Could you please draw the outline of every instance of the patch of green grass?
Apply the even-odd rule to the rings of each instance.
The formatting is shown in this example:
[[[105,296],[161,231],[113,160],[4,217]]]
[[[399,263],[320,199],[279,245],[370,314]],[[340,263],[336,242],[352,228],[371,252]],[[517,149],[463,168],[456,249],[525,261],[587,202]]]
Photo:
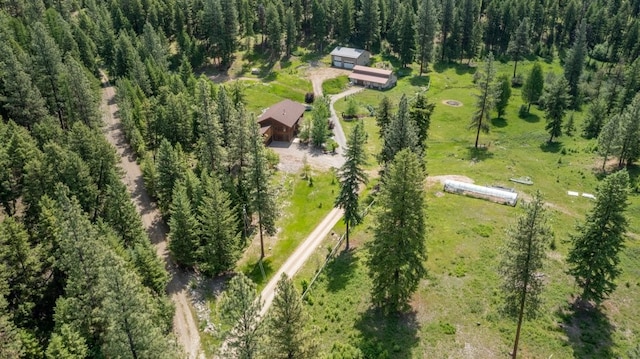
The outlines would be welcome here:
[[[340,75],[338,77],[324,81],[322,85],[323,93],[325,96],[330,95],[337,94],[343,91],[346,87],[349,82],[348,75]]]
[[[259,257],[259,250],[247,252],[238,265],[238,269],[251,278],[258,286],[258,290],[262,289],[266,283],[297,247],[313,230],[333,207],[333,202],[339,188],[339,184],[333,172],[314,173],[312,185],[306,180],[297,175],[286,175],[279,181],[282,189],[281,196],[283,209],[277,225],[279,229],[275,243],[267,241],[265,245],[266,258],[262,261],[267,279],[263,279],[261,271],[257,264]],[[271,245],[271,250],[267,249]]]
[[[245,98],[247,110],[258,115],[265,109],[282,100],[289,99],[299,102],[304,102],[305,93],[312,91],[311,83],[307,80],[302,79],[295,75],[274,72],[273,75],[268,76],[264,81],[259,80],[255,81],[243,81]]]

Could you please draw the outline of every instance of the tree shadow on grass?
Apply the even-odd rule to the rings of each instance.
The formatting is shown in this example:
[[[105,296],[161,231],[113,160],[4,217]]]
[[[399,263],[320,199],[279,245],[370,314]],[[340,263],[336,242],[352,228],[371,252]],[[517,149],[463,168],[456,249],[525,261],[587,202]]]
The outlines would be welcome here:
[[[354,258],[352,250],[347,251],[342,251],[328,263],[325,269],[325,273],[327,280],[327,287],[330,292],[335,292],[344,289],[352,277],[352,274],[356,266],[356,259]]]
[[[430,76],[424,74],[426,71],[422,74],[424,75],[422,76],[414,76],[410,78],[409,82],[412,86],[421,87],[426,86],[429,84],[430,80]]]
[[[559,142],[550,142],[546,141],[539,146],[542,151],[545,152],[553,153],[557,153],[561,151],[563,147],[563,143]]]
[[[488,146],[480,146],[477,148],[473,146],[469,146],[468,148],[467,146],[467,159],[473,161],[483,161],[491,158],[495,155],[491,152],[490,152]]]
[[[257,285],[265,284],[271,275],[275,272],[275,268],[273,266],[271,262],[271,258],[267,258],[262,261],[262,266],[264,270],[266,276],[266,280],[263,276],[259,261],[254,265],[250,272],[245,272],[245,276],[246,275]]]
[[[507,120],[501,117],[497,117],[499,118],[495,118],[491,119],[491,122],[493,126],[499,128],[503,128],[507,126],[508,125]]]
[[[520,117],[527,122],[530,123],[536,123],[540,121],[540,117],[536,114],[530,112],[523,117]]]
[[[562,328],[567,337],[566,342],[572,346],[574,358],[584,359],[585,358],[612,359],[616,357],[612,350],[612,340],[611,336],[615,328],[600,308],[595,307],[590,304],[586,304],[578,299],[569,306],[558,309],[557,314],[562,320]]]
[[[384,315],[380,310],[373,308],[369,308],[366,312],[362,313],[360,317],[356,320],[355,327],[361,334],[361,341],[358,345],[366,358],[392,358],[397,359],[412,358],[411,350],[418,345],[419,341],[417,334],[420,328],[420,325],[417,320],[415,311],[393,315]]]
[[[439,62],[433,65],[433,70],[439,73],[441,73],[449,69],[455,69],[456,74],[458,75],[471,74],[475,74],[477,67],[472,67],[467,64],[462,64],[454,62]]]

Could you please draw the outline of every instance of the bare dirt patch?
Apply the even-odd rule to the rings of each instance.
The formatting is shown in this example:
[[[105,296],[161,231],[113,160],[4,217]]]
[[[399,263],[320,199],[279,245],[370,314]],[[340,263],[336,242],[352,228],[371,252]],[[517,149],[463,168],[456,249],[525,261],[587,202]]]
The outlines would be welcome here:
[[[347,75],[351,72],[348,70],[329,67],[320,63],[311,63],[311,66],[307,70],[306,74],[308,79],[312,82],[314,93],[317,96],[323,96],[322,83],[326,80],[331,79],[337,77],[341,75]]]
[[[463,103],[459,101],[455,100],[452,100],[448,99],[449,100],[443,100],[442,103],[449,106],[454,107],[462,107],[463,105]]]

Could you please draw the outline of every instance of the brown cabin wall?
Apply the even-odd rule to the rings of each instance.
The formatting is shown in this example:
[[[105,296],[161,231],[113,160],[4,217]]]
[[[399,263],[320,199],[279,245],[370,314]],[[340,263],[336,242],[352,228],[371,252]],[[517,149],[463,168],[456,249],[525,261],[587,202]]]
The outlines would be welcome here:
[[[288,127],[270,118],[264,120],[260,122],[261,126],[272,126],[268,132],[271,136],[269,141],[279,141],[290,142],[295,136],[297,128],[297,122],[293,128]]]

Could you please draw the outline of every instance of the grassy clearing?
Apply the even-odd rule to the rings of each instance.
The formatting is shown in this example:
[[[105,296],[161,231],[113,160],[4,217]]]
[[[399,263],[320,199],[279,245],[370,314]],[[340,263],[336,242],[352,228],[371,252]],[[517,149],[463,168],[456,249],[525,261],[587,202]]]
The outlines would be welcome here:
[[[427,97],[437,105],[432,120],[426,160],[429,176],[452,174],[468,176],[480,184],[513,187],[525,198],[538,190],[542,191],[548,203],[555,238],[549,250],[545,273],[547,284],[543,297],[543,310],[538,318],[524,323],[520,347],[522,358],[623,358],[640,336],[640,314],[636,309],[640,303],[640,242],[640,198],[637,193],[631,195],[627,214],[634,237],[630,238],[622,255],[622,274],[618,281],[619,287],[599,312],[573,314],[569,306],[577,289],[566,271],[565,258],[570,246],[568,239],[593,203],[584,197],[567,197],[566,190],[593,193],[601,177],[597,170],[601,160],[594,152],[595,141],[563,136],[553,144],[547,144],[544,114],[533,105],[529,118],[521,119],[516,115],[522,102],[519,89],[513,89],[509,107],[503,119],[492,118],[490,134],[481,134],[482,149],[473,149],[474,132],[467,129],[474,107],[472,76],[475,70],[464,65],[438,66],[427,74],[431,82]],[[354,231],[355,250],[331,261],[312,290],[307,306],[323,351],[328,351],[335,342],[350,343],[361,348],[367,357],[406,358],[434,357],[483,358],[507,357],[512,345],[516,322],[499,314],[500,300],[497,264],[506,229],[514,222],[521,209],[443,193],[440,184],[432,184],[427,189],[429,235],[427,241],[429,255],[426,265],[429,272],[413,299],[414,312],[400,317],[384,318],[370,308],[368,292],[371,286],[365,265],[367,253],[363,245],[372,238],[372,217]],[[353,96],[363,113],[368,105],[377,106],[382,96],[388,95],[396,104],[402,94],[413,95],[428,83],[427,78],[403,77],[395,88],[384,92],[368,90]],[[296,283],[310,279],[327,253],[322,248],[297,276]],[[381,147],[374,118],[364,118],[369,135],[368,152],[374,156]],[[509,182],[509,177],[530,176],[534,182],[533,187]],[[562,73],[559,63],[543,63],[544,72]],[[498,64],[499,74],[510,74],[512,63]],[[574,114],[578,134],[586,110]],[[463,107],[452,107],[442,103],[449,99],[463,102]],[[519,64],[519,73],[526,75],[533,63]],[[335,105],[338,113],[346,109],[347,101],[340,101]],[[632,179],[637,182],[639,169],[631,168]],[[347,134],[352,123],[342,122]]]
[[[245,90],[244,92],[248,110],[258,115],[265,109],[282,100],[289,99],[303,103],[306,92],[312,92],[312,87],[310,81],[301,78],[297,75],[280,72],[272,72],[270,75],[260,80],[250,81],[242,81]]]
[[[276,237],[265,237],[265,248],[266,256],[263,262],[266,278],[265,280],[257,264],[260,254],[259,239],[255,238],[236,265],[236,270],[248,275],[257,285],[259,293],[278,269],[297,247],[315,228],[333,207],[333,200],[338,189],[338,184],[332,171],[325,173],[312,173],[313,186],[309,186],[309,182],[298,175],[278,173],[276,180],[276,186],[280,189],[279,202],[282,209],[281,216],[278,222],[279,231]],[[212,357],[222,341],[217,335],[203,332],[205,323],[201,321],[201,334],[202,346],[207,357]],[[210,320],[217,329],[220,325],[216,305],[216,298],[208,291],[207,304],[211,311]]]
[[[333,202],[338,190],[338,183],[335,176],[332,172],[312,174],[313,186],[309,185],[308,181],[297,175],[282,174],[277,184],[281,190],[281,205],[283,209],[278,222],[279,231],[275,238],[265,238],[265,252],[266,256],[263,263],[267,279],[263,279],[260,269],[256,264],[260,254],[259,241],[249,248],[237,266],[239,271],[243,272],[255,282],[260,291],[270,278],[299,245],[313,230],[333,207]]]
[[[330,95],[337,94],[343,91],[346,87],[349,82],[348,75],[340,75],[338,77],[324,81],[322,85],[323,93],[325,96]]]

